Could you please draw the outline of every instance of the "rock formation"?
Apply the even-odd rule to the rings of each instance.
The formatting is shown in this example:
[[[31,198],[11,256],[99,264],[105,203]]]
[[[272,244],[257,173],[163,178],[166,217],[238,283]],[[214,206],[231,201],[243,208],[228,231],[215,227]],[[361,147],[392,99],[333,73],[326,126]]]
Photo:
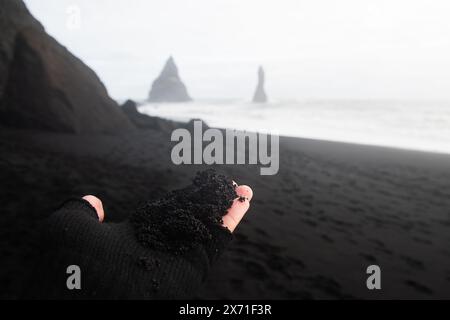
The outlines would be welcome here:
[[[121,107],[124,113],[135,126],[140,129],[148,129],[157,130],[161,132],[171,133],[175,129],[182,126],[184,124],[173,121],[151,116],[144,114],[140,113],[137,108],[137,104],[132,100],[127,100]]]
[[[136,102],[132,100],[127,100],[121,107],[125,114],[137,128],[142,129],[147,129],[156,130],[160,132],[171,134],[174,129],[181,128],[187,129],[192,135],[194,131],[194,122],[201,119],[192,119],[187,122],[180,122],[147,115],[139,112],[137,108]],[[210,128],[203,120],[202,120],[202,132]]]
[[[258,82],[256,90],[253,98],[253,102],[258,103],[263,103],[267,102],[267,96],[264,89],[265,78],[265,74],[263,69],[261,65],[258,70]]]
[[[119,108],[116,102],[109,97],[106,89],[95,73],[80,60],[74,56],[64,47],[46,33],[42,25],[31,15],[22,1],[16,0],[2,0],[0,15],[0,69],[0,122],[10,126],[63,132],[84,133],[109,133],[135,129],[132,124]]]
[[[178,73],[178,69],[172,57],[170,57],[167,61],[161,73],[157,79],[153,83],[150,93],[149,97],[149,101],[154,102],[184,102],[192,100],[189,95],[187,91],[186,87],[181,80]]]

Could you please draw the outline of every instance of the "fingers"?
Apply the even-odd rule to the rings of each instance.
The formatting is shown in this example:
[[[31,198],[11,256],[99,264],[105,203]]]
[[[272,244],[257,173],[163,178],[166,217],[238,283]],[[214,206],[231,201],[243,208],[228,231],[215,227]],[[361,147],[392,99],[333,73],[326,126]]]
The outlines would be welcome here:
[[[223,218],[223,225],[228,228],[232,232],[233,232],[244,216],[248,210],[250,206],[250,201],[253,196],[253,192],[251,188],[247,186],[243,185],[243,186],[236,186],[236,192],[239,197],[233,201],[233,204],[226,215]]]
[[[247,198],[250,202],[253,196],[253,192],[252,190],[249,186],[245,185],[240,185],[242,186],[237,186],[236,191],[236,192],[238,196]]]
[[[100,199],[92,195],[88,195],[83,197],[83,199],[87,201],[91,204],[91,206],[95,208],[98,218],[100,222],[103,222],[105,216],[103,207],[102,202]]]
[[[250,201],[253,196],[253,192],[250,187],[245,185],[239,186],[238,187],[236,183],[236,192],[239,198],[235,199],[231,207],[228,212],[223,218],[223,225],[233,232],[244,216],[248,210],[250,206]],[[105,215],[103,206],[102,201],[98,198],[92,195],[88,195],[83,197],[83,199],[89,202],[91,206],[95,208],[99,221],[102,222],[104,221]]]

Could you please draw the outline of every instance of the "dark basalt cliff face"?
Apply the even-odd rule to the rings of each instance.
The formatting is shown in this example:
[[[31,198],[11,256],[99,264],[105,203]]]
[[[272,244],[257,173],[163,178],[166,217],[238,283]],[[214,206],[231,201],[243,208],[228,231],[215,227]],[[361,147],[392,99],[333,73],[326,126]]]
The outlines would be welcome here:
[[[150,129],[155,130],[166,133],[171,133],[175,129],[183,126],[183,123],[179,123],[174,121],[164,119],[143,114],[138,111],[136,102],[132,100],[127,100],[121,107],[124,113],[135,126],[140,129]]]
[[[119,108],[116,102],[109,97],[106,89],[96,74],[92,70],[46,33],[41,24],[31,15],[22,1],[14,0],[1,0],[0,9],[0,123],[13,127],[79,133],[109,133],[133,130],[134,126]]]
[[[261,65],[258,70],[258,82],[256,90],[253,98],[253,102],[258,103],[263,103],[267,102],[267,96],[265,92],[264,86],[265,82],[265,74],[263,69]]]
[[[153,83],[150,93],[149,97],[149,101],[154,102],[186,102],[192,100],[187,91],[186,87],[179,77],[178,69],[172,57],[170,57],[167,61],[161,73],[157,79]]]

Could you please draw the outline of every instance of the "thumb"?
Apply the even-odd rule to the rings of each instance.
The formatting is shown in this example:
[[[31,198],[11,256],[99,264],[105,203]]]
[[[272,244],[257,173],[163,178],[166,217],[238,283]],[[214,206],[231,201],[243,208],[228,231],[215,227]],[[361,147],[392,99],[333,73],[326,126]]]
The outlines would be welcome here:
[[[87,195],[81,198],[85,200],[96,210],[97,215],[100,222],[103,222],[105,215],[103,205],[101,200],[95,196],[91,195]]]

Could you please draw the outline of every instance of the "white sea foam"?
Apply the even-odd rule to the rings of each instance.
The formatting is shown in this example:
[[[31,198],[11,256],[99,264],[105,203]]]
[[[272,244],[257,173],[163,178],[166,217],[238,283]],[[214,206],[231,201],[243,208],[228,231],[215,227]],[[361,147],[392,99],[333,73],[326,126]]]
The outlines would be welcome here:
[[[281,135],[391,147],[445,153],[450,153],[450,102],[439,102],[435,101],[425,102],[387,101],[307,101],[273,102],[266,104],[255,104],[237,101],[204,101],[176,104],[144,104],[139,108],[140,112],[147,114],[180,121],[187,121],[194,118],[201,118],[211,127],[230,128],[261,132],[274,132]]]

